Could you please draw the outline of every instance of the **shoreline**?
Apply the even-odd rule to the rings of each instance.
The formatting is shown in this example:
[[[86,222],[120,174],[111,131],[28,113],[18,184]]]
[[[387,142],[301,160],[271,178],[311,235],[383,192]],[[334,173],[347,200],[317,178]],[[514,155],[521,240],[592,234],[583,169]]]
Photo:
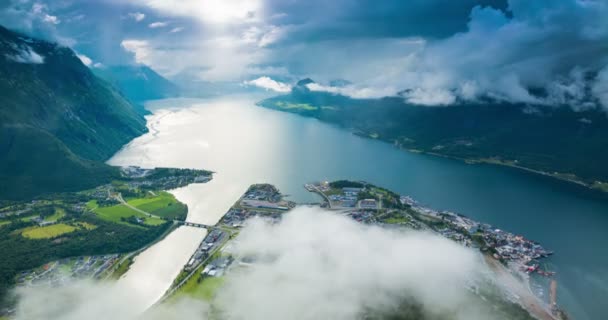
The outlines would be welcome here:
[[[423,149],[410,148],[402,146],[397,141],[377,136],[373,133],[366,132],[356,128],[343,126],[336,123],[325,121],[314,116],[307,115],[278,108],[270,107],[258,102],[254,104],[259,107],[280,112],[288,113],[307,118],[312,118],[324,123],[347,131],[356,136],[366,139],[380,141],[391,145],[400,150],[418,154],[422,154],[440,157],[464,162],[468,164],[488,164],[512,168],[569,183],[583,187],[589,191],[596,192],[604,196],[608,196],[608,182],[596,180],[592,182],[587,182],[574,174],[556,172],[552,173],[514,164],[507,160],[502,160],[494,157],[482,158],[468,158],[444,154]]]
[[[511,162],[514,162],[493,157],[483,158],[471,158],[449,155],[422,149],[408,148],[398,145],[395,141],[382,139],[382,138],[377,139],[365,134],[358,133],[352,129],[348,129],[355,135],[367,139],[381,141],[392,145],[400,150],[417,154],[421,154],[461,161],[471,165],[482,164],[487,164],[511,168],[534,174],[583,187],[589,191],[597,192],[604,196],[608,196],[608,182],[605,182],[597,180],[592,183],[586,182],[574,174],[570,174],[557,172],[551,173],[523,166]]]

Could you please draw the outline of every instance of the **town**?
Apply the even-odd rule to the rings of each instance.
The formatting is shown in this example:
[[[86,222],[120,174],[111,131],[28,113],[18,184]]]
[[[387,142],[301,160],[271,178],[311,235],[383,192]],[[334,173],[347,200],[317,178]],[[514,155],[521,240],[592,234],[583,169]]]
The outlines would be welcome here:
[[[433,232],[466,246],[476,248],[516,272],[533,273],[550,276],[555,273],[540,268],[537,260],[552,254],[538,243],[449,211],[437,211],[421,205],[409,196],[399,195],[391,191],[365,182],[350,181],[308,183],[304,187],[309,191],[317,194],[323,199],[319,206],[348,217],[360,223],[387,228],[403,228]],[[204,226],[208,232],[170,287],[158,303],[174,300],[185,296],[202,298],[210,301],[232,268],[246,268],[256,261],[250,257],[241,257],[233,255],[232,248],[237,242],[240,229],[247,225],[248,220],[254,218],[263,219],[272,224],[280,222],[284,214],[296,207],[296,203],[285,199],[277,188],[269,184],[254,184],[232,205],[216,226]],[[127,271],[132,254],[69,258],[49,263],[33,270],[22,272],[17,278],[18,284],[33,286],[45,283],[61,285],[71,278],[114,279]],[[88,192],[89,197],[98,197],[97,201],[113,201],[111,196],[115,189],[108,190],[106,185]],[[149,170],[130,167],[126,172],[129,177],[139,179],[152,176]],[[147,184],[136,181],[138,189]],[[553,313],[558,314],[559,310],[555,304]],[[123,191],[133,187],[128,185]],[[24,208],[32,207],[35,203]]]

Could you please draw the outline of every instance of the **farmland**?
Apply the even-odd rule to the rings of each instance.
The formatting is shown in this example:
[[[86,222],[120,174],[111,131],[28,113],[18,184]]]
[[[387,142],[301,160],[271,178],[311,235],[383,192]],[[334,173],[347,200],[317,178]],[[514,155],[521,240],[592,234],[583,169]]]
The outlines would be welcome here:
[[[69,233],[74,231],[78,229],[77,227],[71,225],[60,223],[62,224],[57,224],[45,226],[41,227],[37,226],[25,228],[21,233],[24,237],[31,239],[44,239],[53,238],[63,234]]]
[[[146,216],[146,215],[140,212],[134,210],[122,204],[105,207],[100,207],[96,208],[93,212],[99,217],[107,221],[132,226],[136,225],[135,221],[140,221],[144,224],[150,226],[158,226],[166,222],[158,218]]]
[[[144,198],[128,200],[128,204],[141,210],[157,216],[171,220],[184,220],[187,214],[187,206],[177,201],[173,195],[167,192],[160,192]]]

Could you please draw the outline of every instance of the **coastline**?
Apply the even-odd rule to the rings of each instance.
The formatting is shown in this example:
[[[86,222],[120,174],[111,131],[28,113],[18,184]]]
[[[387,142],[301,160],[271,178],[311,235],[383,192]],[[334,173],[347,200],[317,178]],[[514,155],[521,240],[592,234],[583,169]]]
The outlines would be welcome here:
[[[352,134],[362,138],[381,141],[392,145],[400,150],[413,153],[430,155],[450,159],[462,161],[469,164],[488,164],[508,167],[520,170],[565,182],[571,183],[585,188],[591,191],[598,192],[604,196],[608,196],[608,181],[603,181],[595,180],[592,182],[588,182],[574,174],[555,172],[552,173],[519,165],[512,161],[500,159],[496,157],[478,158],[469,158],[439,153],[435,151],[429,151],[425,149],[408,148],[401,145],[396,140],[383,138],[374,132],[368,132],[357,128],[347,127],[334,123],[322,120],[315,116],[265,105],[260,102],[254,104],[259,107],[280,112],[290,113],[299,116],[309,118],[313,118],[324,123],[334,126],[352,133]]]
[[[345,128],[355,135],[366,139],[377,140],[390,144],[400,150],[418,154],[422,154],[445,158],[464,162],[468,164],[487,164],[507,167],[516,169],[554,179],[564,182],[571,183],[585,188],[591,191],[598,192],[604,195],[608,195],[608,182],[605,182],[596,180],[591,183],[584,180],[574,174],[555,172],[552,173],[523,166],[517,164],[513,161],[499,159],[498,157],[478,158],[470,158],[444,154],[432,151],[428,151],[423,149],[407,148],[398,144],[398,142],[393,140],[374,137],[364,132],[357,132],[357,130],[353,128]]]

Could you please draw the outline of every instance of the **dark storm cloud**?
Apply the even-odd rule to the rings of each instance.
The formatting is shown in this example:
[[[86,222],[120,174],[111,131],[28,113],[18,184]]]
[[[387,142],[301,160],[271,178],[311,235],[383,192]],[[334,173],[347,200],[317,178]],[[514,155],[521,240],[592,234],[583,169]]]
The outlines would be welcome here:
[[[301,1],[291,1],[271,0],[269,7],[277,22],[283,24],[294,24],[300,26],[290,38],[293,41],[308,41],[353,38],[383,38],[420,37],[443,38],[465,30],[471,9],[476,6],[491,6],[501,9],[506,9],[506,0],[465,0],[461,1],[441,0],[421,0],[403,1],[395,0],[385,1],[363,0],[347,0],[325,1],[321,0]]]

